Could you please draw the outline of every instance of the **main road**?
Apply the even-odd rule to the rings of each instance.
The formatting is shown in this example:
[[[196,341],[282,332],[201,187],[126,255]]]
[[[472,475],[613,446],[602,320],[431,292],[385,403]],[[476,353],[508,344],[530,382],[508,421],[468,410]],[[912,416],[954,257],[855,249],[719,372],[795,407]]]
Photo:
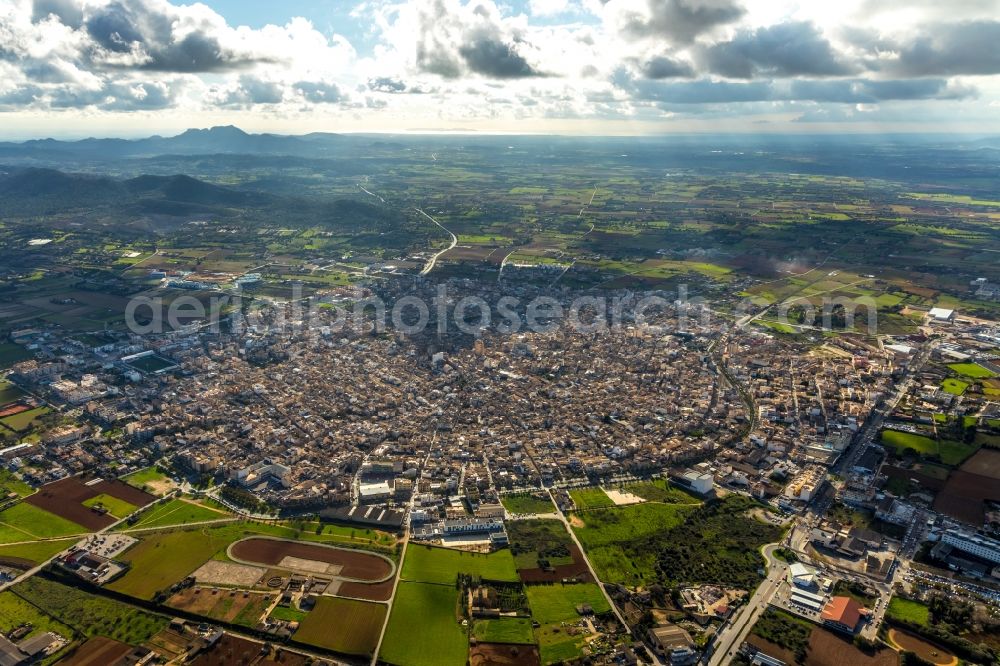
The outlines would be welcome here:
[[[730,662],[735,653],[747,636],[754,625],[766,609],[780,587],[787,572],[787,565],[776,558],[773,553],[781,544],[775,543],[763,547],[761,551],[768,565],[768,574],[748,602],[722,626],[716,636],[711,654],[706,653],[702,661],[709,666],[719,666]]]
[[[427,275],[432,271],[439,257],[452,249],[457,245],[457,236],[420,208],[416,208],[417,211],[426,217],[451,236],[451,242],[448,247],[433,255],[427,264],[419,275]]]

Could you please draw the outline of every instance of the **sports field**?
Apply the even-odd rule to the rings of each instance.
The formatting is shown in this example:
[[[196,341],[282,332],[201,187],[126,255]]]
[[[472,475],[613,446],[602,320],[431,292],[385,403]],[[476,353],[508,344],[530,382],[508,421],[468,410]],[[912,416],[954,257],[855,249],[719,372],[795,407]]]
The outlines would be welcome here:
[[[489,580],[515,582],[519,580],[515,567],[514,560],[509,549],[504,549],[488,554],[473,553],[451,549],[414,544],[408,548],[401,576],[401,580],[449,585],[453,586],[459,572]]]
[[[988,369],[976,363],[955,363],[948,366],[951,370],[960,375],[976,379],[990,378],[997,375]]]
[[[340,653],[370,657],[375,650],[385,617],[386,605],[328,597],[320,597],[317,601],[315,608],[306,615],[293,637],[298,641],[334,650]]]
[[[381,660],[396,666],[465,666],[469,647],[466,630],[459,623],[457,614],[458,592],[453,585],[433,584],[401,581],[398,586],[388,626],[379,656]]]
[[[591,488],[580,488],[568,491],[577,509],[583,510],[597,508],[604,508],[616,506],[612,499],[599,487]]]

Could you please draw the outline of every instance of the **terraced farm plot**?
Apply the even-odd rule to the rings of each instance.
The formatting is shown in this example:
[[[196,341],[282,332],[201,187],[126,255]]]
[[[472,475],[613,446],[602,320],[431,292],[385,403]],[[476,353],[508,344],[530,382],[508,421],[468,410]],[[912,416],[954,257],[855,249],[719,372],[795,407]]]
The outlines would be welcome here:
[[[408,547],[401,575],[401,580],[429,583],[435,583],[453,586],[459,573],[477,576],[487,580],[514,582],[519,580],[512,555],[508,548],[488,554],[482,554],[417,544]]]
[[[436,584],[401,581],[398,586],[385,636],[379,656],[381,660],[396,666],[464,666],[468,653],[468,636],[458,619],[458,592],[453,585]]]
[[[87,533],[89,529],[23,501],[0,513],[0,540],[6,543],[36,539],[57,537]]]
[[[320,597],[315,606],[303,619],[293,637],[297,641],[333,650],[340,653],[370,657],[376,648],[385,618],[386,606],[381,604],[326,597]]]
[[[616,505],[607,495],[602,488],[596,487],[591,488],[580,488],[568,491],[577,509],[581,510],[612,507]]]

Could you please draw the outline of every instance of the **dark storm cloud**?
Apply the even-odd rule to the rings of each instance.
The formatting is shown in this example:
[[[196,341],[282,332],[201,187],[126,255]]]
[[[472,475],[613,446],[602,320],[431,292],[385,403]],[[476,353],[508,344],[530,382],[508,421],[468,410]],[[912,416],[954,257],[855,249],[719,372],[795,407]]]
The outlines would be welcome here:
[[[295,84],[294,88],[300,92],[307,101],[314,103],[338,103],[347,99],[345,94],[335,83],[319,82],[311,82],[303,81]]]
[[[882,69],[898,76],[910,77],[964,75],[987,75],[1000,74],[1000,21],[976,21],[936,25],[922,31],[912,39],[890,43],[869,44],[870,48],[884,51],[888,48],[895,53],[896,57],[887,61],[872,59],[871,64],[873,69]]]
[[[501,79],[526,78],[540,75],[517,51],[514,45],[490,38],[482,38],[463,45],[459,47],[459,52],[467,65],[472,72],[486,76]]]
[[[699,55],[707,71],[729,78],[750,79],[759,77],[842,76],[856,72],[857,68],[846,63],[812,22],[789,22],[755,30],[741,31],[730,41],[720,42],[703,49]]]
[[[839,80],[795,80],[788,82],[759,81],[755,82],[735,82],[703,80],[684,82],[670,82],[645,79],[631,79],[619,72],[615,85],[630,93],[636,99],[667,104],[685,105],[788,101],[808,101],[850,104],[869,104],[898,100],[952,100],[973,97],[977,92],[971,88],[951,85],[944,79],[870,81],[861,79]]]
[[[946,79],[904,79],[880,81],[860,80],[828,81],[802,80],[792,82],[790,93],[792,99],[855,104],[899,100],[964,99],[975,95],[975,89],[959,86],[950,86]]]
[[[176,16],[160,11],[159,7],[134,0],[120,0],[96,9],[86,17],[85,26],[87,33],[100,48],[115,54],[137,54],[141,57],[134,67],[145,70],[190,73],[236,70],[261,62],[272,62],[273,60],[248,54],[238,54],[224,48],[211,32],[218,27],[212,24],[198,26],[182,37],[175,37]],[[97,63],[105,60],[99,50],[92,54]]]
[[[626,33],[634,37],[661,37],[679,43],[691,43],[698,36],[716,27],[734,22],[745,14],[745,8],[735,0],[648,0],[648,16],[637,13],[629,13],[624,18],[623,28]]]
[[[274,82],[262,80],[256,77],[243,75],[239,79],[239,84],[237,88],[228,92],[222,102],[226,106],[247,106],[257,104],[278,104],[284,99],[284,91],[282,87]]]
[[[32,22],[37,22],[45,19],[51,15],[55,16],[65,25],[76,29],[82,24],[83,14],[82,8],[76,0],[34,0],[32,7]]]
[[[422,4],[418,16],[418,37],[416,45],[416,63],[420,71],[451,79],[473,74],[496,79],[511,79],[544,76],[524,57],[523,48],[527,46],[516,32],[508,30],[482,5],[477,5],[470,11],[461,11],[438,0]]]
[[[692,78],[695,74],[694,70],[690,64],[680,61],[669,56],[662,55],[654,57],[642,64],[639,68],[644,77],[651,79],[684,78]]]
[[[764,101],[774,98],[771,84],[767,82],[751,82],[747,83],[719,82],[704,80],[685,82],[669,82],[640,79],[623,82],[623,87],[640,100],[679,104],[707,104]]]
[[[56,109],[74,109],[95,108],[108,111],[128,111],[165,109],[175,105],[178,89],[162,83],[137,82],[133,83],[112,83],[106,82],[99,88],[89,89],[75,88],[71,86],[60,86],[53,88],[45,88],[31,84],[22,86],[12,92],[0,97],[0,107],[9,105],[28,106],[39,104]]]

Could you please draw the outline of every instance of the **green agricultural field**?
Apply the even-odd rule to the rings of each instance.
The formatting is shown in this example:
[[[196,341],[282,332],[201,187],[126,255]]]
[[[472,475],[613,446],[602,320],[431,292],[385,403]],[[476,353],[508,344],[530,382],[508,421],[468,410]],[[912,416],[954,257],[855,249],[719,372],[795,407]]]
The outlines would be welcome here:
[[[553,513],[556,509],[547,495],[543,498],[531,494],[525,493],[525,494],[507,495],[501,496],[501,502],[508,512],[512,514],[528,514]]]
[[[882,444],[888,447],[892,447],[896,449],[897,454],[901,455],[906,449],[910,449],[921,455],[930,455],[938,453],[937,443],[929,437],[907,432],[891,430],[884,430],[881,434],[881,440]]]
[[[968,388],[969,383],[953,378],[948,378],[942,381],[942,389],[946,392],[955,395],[963,395]]]
[[[0,343],[0,369],[5,369],[12,366],[17,363],[32,358],[32,354],[23,347],[19,345],[11,343]]]
[[[284,606],[278,605],[273,608],[269,615],[270,618],[276,620],[300,622],[308,616],[308,612]]]
[[[101,494],[92,498],[85,500],[82,504],[88,508],[100,505],[107,509],[110,514],[117,518],[124,518],[137,510],[138,507],[125,501],[106,494]]]
[[[166,481],[170,478],[155,468],[157,467],[148,467],[123,477],[120,480],[139,489],[147,488],[149,484]]]
[[[525,618],[503,618],[497,619],[474,620],[472,630],[472,635],[478,642],[525,644],[533,644],[534,640],[531,619]]]
[[[57,537],[88,533],[88,529],[25,502],[21,502],[0,513],[0,529],[6,526],[33,535],[35,539]],[[0,540],[4,542],[32,540],[31,537],[11,539],[0,533]]]
[[[574,530],[585,548],[616,543],[664,532],[681,524],[693,508],[685,506],[651,503],[643,503],[619,507],[607,511],[593,512],[574,516]]]
[[[515,568],[514,559],[509,549],[504,549],[488,554],[483,554],[411,543],[407,550],[401,576],[401,580],[429,583],[435,583],[453,586],[459,573],[480,577],[484,579],[517,583],[519,579]]]
[[[23,432],[29,429],[35,421],[51,411],[48,407],[38,407],[0,419],[0,423],[17,432]]]
[[[563,623],[571,623],[581,618],[575,609],[578,605],[589,604],[597,614],[610,611],[610,607],[597,585],[592,583],[570,585],[533,585],[526,588],[533,619],[541,625],[534,630],[534,636],[539,645],[542,663],[547,665],[575,659],[581,656],[586,645],[585,634],[571,634],[569,628],[563,626]]]
[[[68,539],[36,541],[36,542],[0,546],[0,558],[16,558],[28,561],[34,564],[39,564],[46,561],[79,541],[76,537]]]
[[[930,611],[927,606],[919,602],[905,599],[897,596],[893,596],[886,611],[886,615],[887,619],[908,622],[923,626],[928,626],[930,619]]]
[[[582,604],[589,604],[597,614],[611,611],[610,606],[596,583],[564,584],[527,585],[526,591],[533,619],[542,624],[573,620],[579,617],[575,607]]]
[[[948,367],[957,374],[967,377],[975,379],[991,378],[997,375],[988,369],[976,363],[957,363],[955,364],[949,364]]]
[[[326,648],[342,653],[370,657],[376,648],[385,618],[386,606],[381,604],[328,597],[320,597],[317,601],[315,608],[304,618],[294,636],[297,641]]]
[[[29,623],[33,626],[31,632],[27,635],[32,636],[49,631],[53,631],[68,639],[74,638],[75,634],[72,629],[42,611],[34,605],[19,596],[14,591],[8,590],[0,593],[0,633],[7,635],[11,630],[25,623]]]
[[[118,558],[131,564],[131,568],[126,575],[107,585],[109,589],[147,600],[155,597],[157,593],[187,576],[218,552],[225,549],[229,544],[243,536],[243,531],[237,528],[225,529],[200,529],[190,528],[185,530],[176,530],[149,534]]]
[[[190,523],[202,522],[233,517],[231,513],[218,511],[184,499],[175,498],[158,504],[140,514],[138,521],[124,529],[178,526]]]
[[[598,487],[580,488],[568,491],[574,502],[576,508],[582,510],[598,508],[606,508],[615,506],[614,502],[608,497],[604,490]]]
[[[6,469],[0,468],[0,498],[5,496],[12,491],[22,498],[35,492],[33,488],[23,481],[14,476],[14,474]]]
[[[553,567],[573,563],[571,552],[572,540],[562,521],[550,519],[513,520],[507,523],[507,531],[510,542],[510,549],[514,556],[515,564],[518,569],[533,569],[540,566],[542,561]]]
[[[975,443],[967,444],[962,442],[950,440],[942,440],[939,444],[939,455],[943,464],[957,467],[980,448],[980,443]]]
[[[402,581],[398,585],[389,621],[380,652],[379,659],[395,666],[465,666],[468,654],[468,639],[466,631],[460,624],[458,618],[458,592],[453,585],[443,585]],[[411,553],[407,553],[407,562]]]
[[[13,384],[4,380],[0,379],[0,406],[16,401],[25,396],[25,394],[22,390]]]
[[[35,576],[17,585],[13,590],[17,595],[45,611],[57,620],[72,627],[87,637],[105,636],[134,645],[141,644],[166,627],[169,622],[167,617],[146,612],[124,604],[91,594]]]
[[[700,504],[701,500],[688,492],[672,484],[666,479],[657,479],[653,480],[634,483],[623,486],[624,491],[638,496],[649,501],[673,504]]]
[[[631,547],[627,544],[664,533],[682,524],[684,519],[695,508],[682,505],[643,503],[605,510],[575,514],[573,518],[574,529],[596,573],[602,581],[638,585],[652,582],[655,576],[656,556],[654,548]]]

